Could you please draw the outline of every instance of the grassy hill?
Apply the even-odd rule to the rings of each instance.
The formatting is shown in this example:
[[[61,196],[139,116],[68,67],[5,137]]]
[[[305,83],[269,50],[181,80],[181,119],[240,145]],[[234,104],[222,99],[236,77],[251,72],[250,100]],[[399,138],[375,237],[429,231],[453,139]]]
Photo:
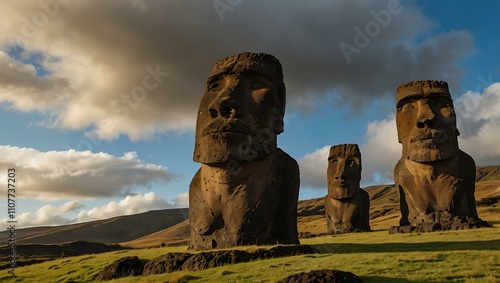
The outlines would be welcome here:
[[[323,198],[298,201],[298,224],[302,244],[309,244],[320,250],[320,254],[256,261],[219,267],[196,272],[177,272],[140,278],[124,278],[112,282],[275,282],[291,274],[317,269],[338,269],[353,272],[367,282],[499,282],[500,256],[500,166],[477,167],[476,198],[479,216],[496,227],[491,229],[478,229],[459,231],[389,235],[386,229],[398,223],[400,215],[397,193],[393,185],[381,185],[364,188],[369,194],[371,202],[370,225],[375,232],[334,235],[306,238],[326,232]],[[168,252],[185,252],[189,238],[188,209],[170,209],[83,223],[54,227],[39,227],[17,230],[18,252],[26,257],[27,266],[21,266],[16,269],[16,278],[10,277],[7,272],[0,274],[0,282],[92,282],[100,270],[113,261],[125,256],[138,256],[142,263]],[[118,243],[135,249],[122,250],[97,254],[91,251],[88,255],[61,258],[61,249],[53,247],[49,244],[57,244],[64,248],[75,246],[67,242],[82,241],[106,243]],[[57,259],[43,262],[39,255],[25,255],[30,249],[55,250],[57,255],[42,255]],[[160,248],[160,244],[173,245]],[[250,250],[255,247],[241,247]]]
[[[176,245],[189,242],[188,208],[152,211],[134,215],[116,217],[108,219],[75,224],[51,227],[37,227],[17,230],[17,244],[59,244],[77,241],[97,242],[110,244],[117,243],[130,247],[139,248],[158,246],[163,243],[167,245]],[[481,218],[492,223],[500,223],[500,207],[495,204],[500,196],[500,166],[477,166],[476,171],[476,191],[475,196],[478,203],[478,213]],[[398,224],[400,215],[398,197],[393,185],[378,185],[364,188],[370,194],[370,223],[372,230],[382,230]],[[324,217],[324,207],[322,198],[302,200],[298,202],[298,224],[299,232],[303,236],[326,233],[326,221]],[[0,238],[6,238],[8,231],[1,231]],[[485,206],[480,204],[485,200],[489,200],[489,205]]]
[[[393,185],[379,185],[364,188],[368,193],[370,197],[370,224],[372,230],[386,230],[391,226],[398,225],[400,216],[399,207],[399,199],[396,191]],[[298,201],[298,229],[301,236],[316,235],[327,232],[323,198],[318,198],[314,199]],[[176,225],[162,230],[135,240],[119,243],[122,245],[135,248],[143,248],[147,247],[158,246],[163,243],[168,244],[173,244],[188,243],[190,234],[188,219]],[[492,199],[500,197],[500,180],[494,180],[490,181],[483,181],[476,183],[476,189],[475,196],[478,203],[485,199]],[[477,206],[479,217],[493,224],[500,224],[500,205],[494,205],[482,206],[478,204]]]
[[[500,282],[500,227],[490,228],[429,233],[400,234],[390,235],[385,231],[331,235],[300,240],[304,244],[308,244],[318,249],[320,253],[316,254],[254,261],[211,268],[201,271],[179,272],[141,277],[130,277],[113,280],[113,282],[275,282],[296,273],[322,269],[336,269],[353,272],[366,283],[375,282],[402,282]],[[128,256],[138,256],[141,261],[146,262],[166,253],[186,251],[187,246],[124,250],[99,254],[79,256],[49,261],[16,269],[16,277],[9,276],[7,272],[0,274],[0,282],[91,282],[106,265],[120,258]],[[252,251],[256,247],[241,247],[240,249]]]
[[[107,243],[118,243],[133,240],[158,231],[175,225],[187,219],[188,215],[188,208],[182,208],[180,209],[172,209],[152,211],[134,215],[114,217],[109,219],[100,220],[68,225],[48,227],[36,227],[17,230],[17,244],[24,244],[35,243],[40,244],[58,244],[77,241],[81,241]],[[0,238],[7,238],[8,231],[1,231]]]

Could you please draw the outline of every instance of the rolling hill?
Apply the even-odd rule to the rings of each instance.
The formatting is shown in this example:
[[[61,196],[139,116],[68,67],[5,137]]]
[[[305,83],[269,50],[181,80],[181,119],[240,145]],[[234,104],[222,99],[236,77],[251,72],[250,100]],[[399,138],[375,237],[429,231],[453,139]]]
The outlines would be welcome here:
[[[152,211],[134,215],[116,217],[108,219],[68,225],[51,227],[37,227],[17,230],[17,244],[58,244],[76,241],[82,241],[112,244],[118,243],[125,246],[135,248],[158,246],[162,244],[171,245],[186,243],[189,239],[188,208]],[[498,202],[500,195],[500,166],[477,166],[476,200],[478,204],[478,213],[482,219],[496,224],[500,223],[500,209]],[[370,223],[372,230],[388,229],[390,226],[397,225],[400,218],[398,196],[393,185],[378,185],[364,188],[370,195]],[[326,233],[326,221],[324,217],[324,207],[322,198],[306,200],[300,200],[298,206],[298,222],[299,232],[302,237]],[[6,239],[8,231],[2,231],[0,236]]]
[[[80,223],[60,226],[42,227],[36,227],[16,230],[16,236],[17,244],[58,244],[77,241],[81,241],[105,243],[118,243],[132,240],[154,233],[158,231],[175,225],[187,219],[188,215],[188,208],[181,208],[179,209],[170,209],[153,211],[132,215],[115,217],[107,219]],[[0,233],[2,238],[7,237],[8,230]]]

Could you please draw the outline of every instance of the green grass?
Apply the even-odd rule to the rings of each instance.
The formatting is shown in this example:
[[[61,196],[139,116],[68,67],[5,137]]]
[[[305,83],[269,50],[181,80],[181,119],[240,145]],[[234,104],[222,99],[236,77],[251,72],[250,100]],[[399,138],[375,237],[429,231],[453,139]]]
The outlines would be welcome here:
[[[320,250],[320,254],[263,260],[224,266],[195,272],[181,272],[143,277],[130,277],[108,282],[276,282],[292,274],[318,269],[336,269],[353,272],[366,282],[500,282],[500,227],[489,229],[481,229],[447,232],[389,235],[387,231],[381,231],[320,237],[300,240],[304,244],[309,244]],[[145,262],[168,252],[185,251],[186,246],[177,247],[119,251],[102,254],[65,258],[16,269],[16,278],[9,277],[6,269],[0,277],[0,282],[91,282],[101,269],[113,261],[122,257],[135,255]],[[247,247],[249,251],[256,247]]]

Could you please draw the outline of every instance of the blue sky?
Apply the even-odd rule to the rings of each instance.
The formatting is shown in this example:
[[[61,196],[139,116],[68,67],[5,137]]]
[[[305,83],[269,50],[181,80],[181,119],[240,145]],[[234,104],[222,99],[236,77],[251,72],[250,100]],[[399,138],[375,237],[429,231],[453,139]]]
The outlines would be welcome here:
[[[361,186],[392,183],[392,170],[401,153],[397,139],[394,117],[395,91],[398,85],[413,80],[444,80],[449,83],[458,117],[459,146],[475,159],[477,165],[500,165],[500,58],[499,21],[500,5],[498,1],[325,1],[164,1],[47,1],[3,1],[0,5],[0,132],[0,180],[6,184],[6,168],[16,168],[18,173],[17,214],[20,227],[66,224],[171,207],[186,207],[189,182],[200,165],[192,161],[196,111],[212,65],[218,59],[240,52],[267,52],[277,57],[283,65],[287,97],[285,131],[278,138],[278,146],[298,161],[301,173],[300,199],[323,197],[326,193],[326,158],[330,145],[355,142],[361,146],[363,169]],[[0,204],[0,220],[7,217],[5,201]],[[353,47],[357,51],[346,55],[341,45]]]

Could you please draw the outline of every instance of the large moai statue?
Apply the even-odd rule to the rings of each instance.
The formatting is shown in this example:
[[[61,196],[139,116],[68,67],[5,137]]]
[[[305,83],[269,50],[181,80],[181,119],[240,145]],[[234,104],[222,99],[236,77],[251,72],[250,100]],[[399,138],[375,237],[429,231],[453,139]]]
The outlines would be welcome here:
[[[344,233],[364,231],[370,231],[369,218],[370,202],[368,193],[360,188],[361,172],[361,154],[357,144],[342,144],[331,147],[328,159],[327,177],[328,181],[328,195],[324,198],[327,223],[327,228],[329,233]]]
[[[216,62],[207,81],[205,93],[201,100],[197,118],[194,157],[194,161],[201,163],[201,167],[191,181],[189,193],[189,215],[191,230],[191,249],[200,249],[223,248],[246,245],[299,244],[297,226],[297,207],[299,187],[299,169],[296,161],[277,147],[277,135],[284,131],[285,91],[281,64],[275,57],[264,53],[242,53],[228,57]]]
[[[396,121],[399,141],[402,145],[402,156],[394,170],[394,181],[399,194],[401,214],[400,226],[391,227],[390,233],[419,231],[423,232],[489,226],[489,224],[478,218],[475,202],[475,161],[468,155],[459,149],[457,138],[459,132],[456,126],[456,117],[451,96],[446,81],[427,81],[409,82],[398,87],[396,104],[397,108]]]

